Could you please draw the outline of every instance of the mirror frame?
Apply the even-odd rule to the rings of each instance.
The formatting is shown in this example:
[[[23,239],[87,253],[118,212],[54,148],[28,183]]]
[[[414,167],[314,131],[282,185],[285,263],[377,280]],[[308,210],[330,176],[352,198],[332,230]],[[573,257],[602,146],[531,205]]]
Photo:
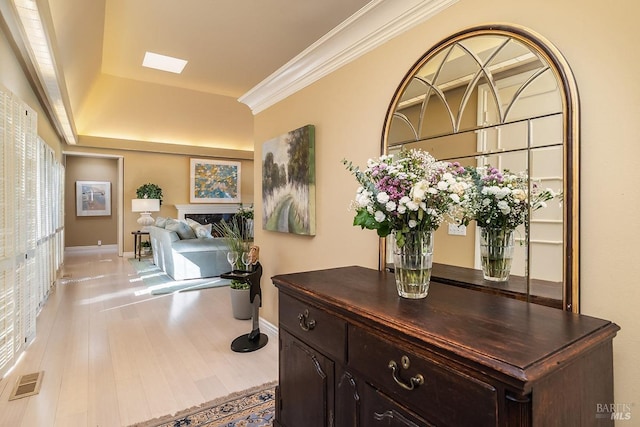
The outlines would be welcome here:
[[[567,311],[579,313],[580,309],[579,298],[579,257],[580,253],[579,240],[579,145],[580,131],[579,98],[576,82],[568,63],[558,49],[544,37],[524,27],[505,24],[497,24],[472,27],[458,32],[442,40],[427,51],[411,68],[395,91],[385,117],[381,143],[381,154],[387,154],[387,140],[394,112],[405,89],[422,66],[441,51],[452,44],[471,37],[486,35],[501,35],[514,38],[538,53],[542,57],[546,59],[558,82],[562,100],[563,124],[563,212],[563,265],[563,293],[562,308]],[[380,238],[379,268],[382,272],[386,267],[386,240]],[[496,294],[496,289],[492,287],[491,292]],[[526,295],[526,299],[530,301],[530,295]],[[507,292],[503,296],[510,296]]]

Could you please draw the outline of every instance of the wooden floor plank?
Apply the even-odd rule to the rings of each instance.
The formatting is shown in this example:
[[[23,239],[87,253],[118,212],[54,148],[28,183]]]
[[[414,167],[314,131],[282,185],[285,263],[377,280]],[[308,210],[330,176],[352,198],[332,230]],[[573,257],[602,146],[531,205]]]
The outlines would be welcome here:
[[[129,262],[113,253],[67,253],[63,272],[37,319],[37,336],[14,369],[0,381],[0,426],[122,426],[177,412],[229,394],[277,379],[277,336],[271,335],[269,344],[258,352],[247,354],[232,353],[229,345],[235,337],[249,332],[252,323],[234,319],[231,314],[228,287],[158,296],[135,292],[144,290],[144,283],[139,280]],[[8,396],[19,375],[45,370],[41,391],[38,395],[8,402]]]

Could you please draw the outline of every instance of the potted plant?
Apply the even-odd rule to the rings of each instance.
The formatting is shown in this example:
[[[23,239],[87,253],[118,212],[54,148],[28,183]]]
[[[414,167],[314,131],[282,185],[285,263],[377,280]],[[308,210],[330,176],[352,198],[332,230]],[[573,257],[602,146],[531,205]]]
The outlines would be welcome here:
[[[248,253],[249,249],[249,243],[243,239],[243,234],[236,218],[234,218],[229,222],[223,221],[213,224],[213,231],[218,235],[224,239],[229,249],[229,252],[237,254],[237,256],[226,258],[229,260],[232,270],[242,270],[244,266],[241,261],[243,253]],[[232,280],[230,284],[230,289],[232,309],[233,314],[236,319],[246,320],[252,318],[252,307],[249,294],[250,290],[250,284],[236,280]]]
[[[151,244],[150,242],[145,240],[140,243],[141,249],[142,254],[145,255],[145,256],[150,254],[151,252]]]
[[[137,188],[136,193],[138,199],[158,199],[162,205],[162,199],[163,197],[162,190],[157,184],[147,183]]]

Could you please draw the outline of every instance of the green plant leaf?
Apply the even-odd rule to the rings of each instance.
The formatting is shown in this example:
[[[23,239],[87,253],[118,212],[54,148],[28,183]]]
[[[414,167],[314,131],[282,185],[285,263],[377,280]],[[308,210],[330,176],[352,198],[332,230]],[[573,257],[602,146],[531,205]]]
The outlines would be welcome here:
[[[137,198],[142,199],[159,199],[161,204],[163,195],[162,190],[157,184],[147,183],[137,188],[136,192]]]
[[[364,210],[359,210],[354,218],[353,226],[358,225],[363,228],[372,229],[379,229],[379,224],[371,214]]]

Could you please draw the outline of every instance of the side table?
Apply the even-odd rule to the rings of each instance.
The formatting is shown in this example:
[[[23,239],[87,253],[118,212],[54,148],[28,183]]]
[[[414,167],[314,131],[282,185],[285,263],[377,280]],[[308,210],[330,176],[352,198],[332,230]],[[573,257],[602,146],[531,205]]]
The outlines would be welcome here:
[[[131,233],[134,237],[134,259],[136,258],[141,261],[142,238],[142,236],[147,235],[148,237],[149,233],[150,232],[142,231],[132,231]]]

